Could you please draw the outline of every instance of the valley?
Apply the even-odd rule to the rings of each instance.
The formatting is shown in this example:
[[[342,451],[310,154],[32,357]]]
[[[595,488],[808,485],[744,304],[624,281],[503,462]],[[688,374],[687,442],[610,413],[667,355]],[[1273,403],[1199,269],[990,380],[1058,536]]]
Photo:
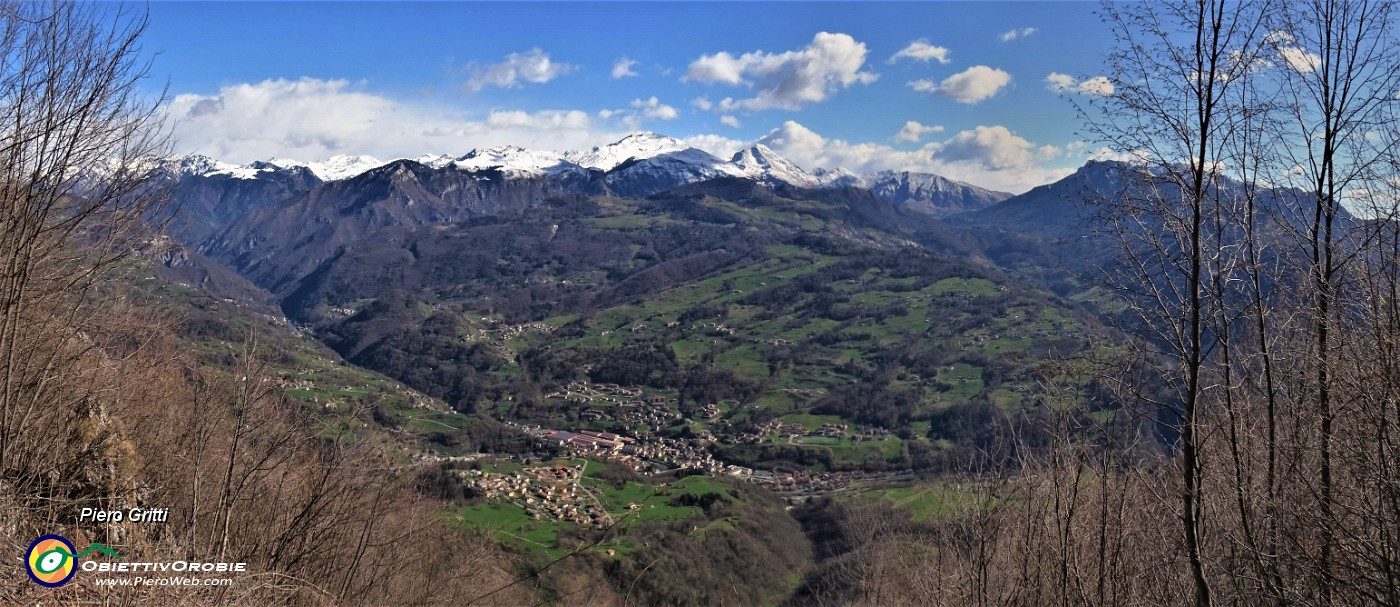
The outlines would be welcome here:
[[[242,168],[206,160],[171,163],[166,179],[183,208],[209,208],[206,225],[171,224],[193,253],[155,267],[192,297],[204,287],[225,306],[259,292],[258,329],[214,305],[202,322],[211,356],[251,328],[272,344],[281,393],[311,410],[325,431],[375,440],[430,477],[429,490],[454,504],[445,519],[461,529],[484,533],[534,566],[623,573],[646,558],[683,558],[671,546],[687,538],[734,539],[762,524],[794,547],[808,543],[787,512],[845,503],[894,504],[919,520],[970,504],[950,482],[1012,446],[1043,443],[1054,418],[1072,416],[1105,429],[1113,427],[1118,406],[1096,383],[1115,353],[1114,334],[1056,258],[1054,241],[1024,232],[1007,239],[976,225],[977,212],[1018,202],[929,175],[840,176],[828,186],[765,148],[738,154],[731,165],[657,135],[641,134],[586,154],[542,155],[516,147],[474,152],[458,159],[401,160],[324,181],[307,167],[261,163]],[[800,551],[763,557],[792,565],[737,592],[789,593],[800,585]],[[691,579],[659,582],[656,593],[705,586]],[[203,278],[226,267],[243,277],[215,282]]]

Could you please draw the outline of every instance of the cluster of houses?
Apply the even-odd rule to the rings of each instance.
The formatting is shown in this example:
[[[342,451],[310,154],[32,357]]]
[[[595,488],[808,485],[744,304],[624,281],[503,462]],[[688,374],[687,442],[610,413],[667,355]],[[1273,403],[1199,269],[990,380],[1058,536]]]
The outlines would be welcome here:
[[[557,391],[545,394],[545,398],[562,398],[582,401],[594,404],[620,404],[642,398],[644,393],[638,388],[629,388],[610,383],[591,384],[587,382],[574,381],[566,385],[562,391]]]
[[[458,475],[468,486],[478,489],[489,499],[506,499],[521,505],[532,519],[551,518],[599,528],[612,524],[612,517],[586,490],[580,487],[582,467],[556,466],[528,469],[522,472],[499,474],[476,470],[459,470]]]
[[[538,322],[515,325],[502,325],[492,328],[490,331],[494,337],[503,341],[513,339],[528,333],[542,333],[547,334],[553,332],[558,327],[544,323]]]
[[[778,417],[762,423],[753,430],[737,434],[733,439],[745,443],[755,443],[766,442],[776,435],[779,442],[799,442],[803,438],[819,437],[841,439],[849,437],[853,443],[869,440],[879,440],[887,438],[893,433],[882,427],[859,425],[852,431],[848,424],[840,423],[825,423],[815,430],[809,431],[804,425],[793,423],[785,423]]]
[[[633,427],[645,425],[655,428],[667,426],[682,418],[681,414],[672,410],[662,400],[646,398],[642,390],[609,383],[592,383],[576,381],[567,385],[561,390],[545,394],[544,398],[561,398],[588,403],[590,407],[580,412],[581,419],[596,421],[612,421]],[[714,413],[719,414],[716,407]]]
[[[622,463],[639,472],[647,472],[680,469],[699,470],[717,474],[723,471],[723,464],[713,458],[702,441],[679,439],[653,438],[638,439],[607,432],[584,430],[576,432],[540,429],[535,431],[536,435],[561,446],[572,456],[609,460]]]

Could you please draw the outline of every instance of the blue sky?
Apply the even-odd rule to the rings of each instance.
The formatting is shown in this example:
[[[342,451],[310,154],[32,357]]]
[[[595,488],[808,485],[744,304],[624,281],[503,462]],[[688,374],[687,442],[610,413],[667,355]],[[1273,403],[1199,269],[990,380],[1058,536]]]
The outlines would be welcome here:
[[[508,144],[560,151],[605,144],[637,129],[666,133],[723,156],[754,141],[763,142],[806,168],[844,166],[858,172],[883,169],[924,170],[998,189],[1018,191],[1058,178],[1084,162],[1095,146],[1080,141],[1072,98],[1083,102],[1112,91],[1098,76],[1111,38],[1095,14],[1097,3],[682,3],[676,2],[616,3],[243,3],[155,2],[145,46],[156,53],[152,85],[168,82],[177,152],[201,152],[234,163],[279,156],[315,161],[337,154],[367,154],[383,159],[433,153],[462,154],[474,148]]]

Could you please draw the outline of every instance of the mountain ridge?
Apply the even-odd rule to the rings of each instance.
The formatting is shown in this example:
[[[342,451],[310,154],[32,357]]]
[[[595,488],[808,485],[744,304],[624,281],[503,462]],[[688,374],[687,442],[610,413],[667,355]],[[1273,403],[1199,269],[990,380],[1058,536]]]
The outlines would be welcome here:
[[[307,172],[322,184],[346,180],[401,161],[411,161],[437,170],[450,169],[469,173],[496,172],[510,179],[559,178],[584,181],[590,173],[598,173],[618,195],[647,196],[674,187],[722,177],[746,178],[772,187],[785,186],[807,189],[858,187],[869,189],[890,202],[939,217],[986,207],[1012,196],[934,174],[905,171],[882,171],[860,175],[843,168],[807,170],[758,142],[725,159],[671,137],[647,131],[627,135],[620,140],[584,151],[550,152],[508,145],[474,149],[463,155],[428,154],[385,161],[369,156],[339,155],[315,163],[279,157],[237,165],[198,154],[156,160],[152,172],[177,183],[184,180],[220,178],[249,181],[277,179],[282,172]]]

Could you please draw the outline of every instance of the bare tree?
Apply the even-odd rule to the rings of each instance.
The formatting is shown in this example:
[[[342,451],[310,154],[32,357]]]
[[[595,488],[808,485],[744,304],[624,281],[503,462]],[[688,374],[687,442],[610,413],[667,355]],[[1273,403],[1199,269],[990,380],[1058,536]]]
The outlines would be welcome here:
[[[1179,516],[1196,605],[1215,603],[1205,553],[1207,508],[1202,479],[1207,459],[1206,403],[1213,395],[1208,373],[1215,351],[1208,325],[1219,310],[1211,291],[1212,281],[1227,269],[1219,267],[1222,205],[1221,164],[1231,139],[1229,94],[1253,68],[1249,57],[1262,34],[1262,10],[1257,4],[1199,0],[1125,5],[1105,4],[1105,12],[1119,43],[1109,60],[1116,92],[1102,103],[1103,114],[1092,118],[1092,133],[1145,165],[1115,201],[1106,201],[1110,232],[1122,244],[1123,272],[1112,279],[1130,301],[1146,351],[1143,361],[1156,366],[1168,392],[1165,400],[1155,395],[1139,394],[1152,408],[1172,412],[1171,430],[1179,433],[1180,471]]]
[[[1339,359],[1339,348],[1344,338],[1337,331],[1364,325],[1351,298],[1353,274],[1350,266],[1371,248],[1371,234],[1357,228],[1345,206],[1347,198],[1380,187],[1389,158],[1396,140],[1383,136],[1395,117],[1395,95],[1400,83],[1400,57],[1393,34],[1395,4],[1387,1],[1316,0],[1284,4],[1269,39],[1277,57],[1288,125],[1276,148],[1288,171],[1284,177],[1297,193],[1286,206],[1309,280],[1301,298],[1309,322],[1299,330],[1309,343],[1309,355],[1301,359],[1309,380],[1294,391],[1295,405],[1306,420],[1316,458],[1310,458],[1309,500],[1315,506],[1314,531],[1306,541],[1315,551],[1298,545],[1297,552],[1306,553],[1318,604],[1336,604],[1338,535],[1343,516],[1338,507],[1342,473],[1336,461],[1338,414],[1349,408],[1347,395],[1338,391]]]
[[[76,473],[59,482],[51,471],[81,468],[82,449],[55,448],[59,445],[95,445],[104,441],[101,420],[104,396],[91,371],[100,367],[99,356],[87,334],[99,320],[93,313],[92,288],[118,260],[130,253],[155,199],[138,193],[142,162],[161,149],[161,128],[156,112],[158,97],[145,97],[138,88],[147,71],[137,41],[146,24],[143,16],[114,5],[15,2],[0,5],[0,225],[0,418],[0,476],[13,492],[30,497],[29,507],[53,512],[70,506],[78,488],[58,484],[83,476]],[[78,428],[90,428],[88,435],[74,434]]]

